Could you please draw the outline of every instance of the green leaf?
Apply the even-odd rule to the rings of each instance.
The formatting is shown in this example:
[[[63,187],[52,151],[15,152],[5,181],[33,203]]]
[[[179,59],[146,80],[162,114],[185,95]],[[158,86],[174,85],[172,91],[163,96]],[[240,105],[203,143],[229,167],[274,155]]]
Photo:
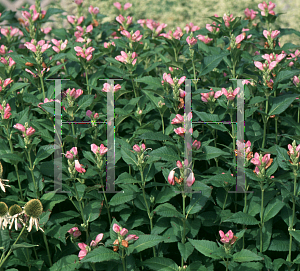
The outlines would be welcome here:
[[[205,112],[200,112],[193,110],[193,113],[196,113],[202,121],[206,121],[219,122],[220,120],[219,116],[216,114],[209,114]]]
[[[238,212],[233,214],[232,216],[222,222],[233,222],[238,224],[251,225],[255,225],[259,224],[259,221],[255,218],[254,217],[240,211]]]
[[[53,265],[49,270],[52,271],[68,271],[79,270],[81,266],[81,264],[77,255],[69,255],[61,258],[55,263]]]
[[[156,204],[163,203],[167,202],[168,201],[172,198],[176,196],[177,195],[171,187],[167,186],[163,187],[162,189],[155,198],[155,202]]]
[[[26,86],[30,84],[31,83],[23,83],[17,82],[16,84],[15,82],[9,90],[9,92],[13,92],[20,89],[25,87]]]
[[[121,193],[116,193],[111,199],[109,203],[112,206],[120,205],[132,200],[136,197],[136,192],[129,190],[124,190],[124,193],[120,192]]]
[[[38,246],[40,245],[35,245],[24,242],[23,243],[17,244],[12,245],[11,248],[13,250],[15,250],[21,248],[28,248]]]
[[[236,262],[242,263],[244,262],[248,262],[261,261],[264,259],[253,252],[247,249],[242,249],[242,250],[234,254],[233,255],[233,261]]]
[[[179,242],[178,243],[178,248],[180,253],[184,260],[184,262],[186,262],[188,258],[192,253],[194,250],[194,248],[190,242],[185,242],[187,243],[183,244]]]
[[[277,158],[277,162],[280,167],[285,170],[290,170],[290,166],[289,168],[288,163],[289,157],[287,153],[287,149],[280,147],[277,145],[276,144]]]
[[[207,266],[202,265],[202,262],[197,261],[192,263],[187,267],[186,271],[207,271],[209,270],[205,267]]]
[[[289,232],[299,243],[300,241],[300,230],[289,230]]]
[[[94,200],[96,201],[91,201],[85,206],[83,211],[85,219],[90,221],[91,222],[97,219],[100,215],[101,205],[101,201],[99,200]]]
[[[205,256],[215,259],[220,259],[220,257],[215,255],[211,255],[214,251],[218,249],[216,242],[214,242],[206,240],[198,240],[188,239],[191,244],[201,253]]]
[[[137,183],[141,183],[141,181],[139,181],[134,177],[132,177],[129,173],[125,172],[121,173],[123,174],[120,174],[115,182],[115,184],[122,184]]]
[[[186,210],[186,215],[198,213],[205,205],[207,201],[211,194],[212,189],[206,189],[205,191],[201,191],[201,193],[193,193],[190,203],[187,207]]]
[[[287,79],[292,79],[294,75],[299,75],[300,71],[300,70],[282,70],[284,71],[280,71],[277,75],[275,80],[273,88],[274,87],[275,89],[278,83],[283,81]]]
[[[159,157],[159,159],[166,161],[173,162],[179,160],[178,154],[172,149],[169,147],[164,146],[164,147],[159,148],[152,151],[150,157],[152,156],[155,157]]]
[[[169,203],[165,203],[163,204],[158,206],[153,212],[161,216],[166,217],[174,217],[183,218],[183,215],[177,211],[175,207]]]
[[[281,201],[278,197],[275,197],[274,199],[270,201],[265,209],[263,217],[263,221],[266,222],[277,215],[280,210],[285,206],[285,203]]]
[[[229,55],[229,53],[225,53],[221,54],[204,57],[202,67],[202,69],[199,75],[200,76],[202,76],[208,73],[218,66],[222,60],[225,56]]]
[[[133,253],[137,253],[153,247],[157,245],[161,242],[162,242],[167,238],[165,237],[154,235],[140,235],[138,240],[131,245],[129,246],[128,251],[129,254]]]
[[[96,263],[106,261],[118,260],[120,259],[120,255],[112,250],[113,249],[109,249],[102,246],[101,246],[97,248],[88,253],[81,261],[83,263]]]
[[[285,111],[295,99],[297,97],[299,97],[299,94],[288,94],[278,97],[275,98],[274,97],[272,106],[268,114],[269,116],[274,115],[278,115]]]
[[[16,163],[21,162],[24,160],[17,155],[18,154],[12,153],[7,153],[5,154],[0,155],[0,159],[3,159],[5,162],[5,159],[9,160],[12,164],[18,164]]]
[[[77,113],[80,109],[84,110],[89,106],[91,105],[94,99],[94,96],[92,95],[82,95],[81,98],[78,103],[78,109],[76,111]]]
[[[52,101],[54,102],[43,103],[45,104],[40,105],[44,110],[52,115],[54,115],[55,104],[54,103],[56,102]]]
[[[199,160],[209,160],[218,157],[222,155],[229,155],[229,153],[225,152],[218,148],[210,146],[203,146],[203,150],[204,154],[200,154],[197,158]]]
[[[46,77],[45,75],[45,79],[47,79],[54,74],[55,74],[59,71],[60,71],[63,66],[63,64],[59,64],[61,65],[57,65],[53,67],[51,67],[49,71],[48,70]]]
[[[38,151],[34,162],[33,165],[36,165],[41,161],[45,159],[51,155],[51,154],[55,152],[55,148],[52,145],[48,146],[50,145],[46,145],[41,147],[40,147]]]
[[[135,82],[140,82],[144,83],[148,85],[151,85],[151,88],[156,89],[162,88],[161,79],[159,78],[154,77],[150,76],[145,76],[147,77],[143,77],[141,78],[135,79]],[[146,93],[145,91],[142,92]]]
[[[121,146],[121,152],[123,160],[129,165],[131,165],[135,164],[136,166],[138,165],[137,162],[136,156],[131,151],[131,150],[126,149]]]
[[[148,132],[146,133],[145,133],[139,136],[140,139],[147,139],[160,141],[167,140],[172,140],[169,136],[165,135],[161,132]]]
[[[148,259],[147,260],[142,262],[142,266],[145,266],[151,269],[151,270],[160,271],[178,271],[178,267],[179,268],[175,262],[171,259],[170,259],[163,257],[158,257],[154,258]]]

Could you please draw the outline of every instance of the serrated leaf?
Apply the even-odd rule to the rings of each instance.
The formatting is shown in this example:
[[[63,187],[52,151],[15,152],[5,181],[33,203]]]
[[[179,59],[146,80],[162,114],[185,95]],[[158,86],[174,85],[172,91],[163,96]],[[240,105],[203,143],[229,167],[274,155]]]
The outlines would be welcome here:
[[[285,203],[281,201],[281,200],[276,197],[268,203],[267,207],[265,208],[263,217],[263,221],[266,222],[277,215],[280,210],[284,207]]]
[[[151,156],[155,157],[159,157],[162,160],[172,162],[179,160],[178,154],[172,149],[169,147],[164,146],[164,147],[159,148],[152,151],[150,155],[151,158]]]
[[[79,270],[81,263],[80,263],[77,255],[69,255],[61,258],[55,263],[53,265],[49,270],[52,271],[68,271]]]
[[[179,242],[178,243],[178,248],[180,253],[184,260],[184,262],[186,262],[188,258],[192,253],[194,250],[194,248],[190,242],[185,242],[187,243],[183,244]]]
[[[41,146],[38,151],[34,162],[33,165],[37,165],[38,163],[44,159],[45,159],[51,155],[51,154],[55,152],[55,148],[51,145],[50,146],[46,145],[45,146]]]
[[[158,257],[154,258],[148,259],[147,260],[142,262],[142,266],[145,266],[151,269],[151,270],[160,271],[178,271],[178,267],[179,268],[175,262],[171,259],[170,259],[163,257]]]
[[[122,159],[129,165],[134,165],[135,163],[136,167],[138,165],[137,162],[136,156],[129,150],[122,147],[121,146],[121,151]]]
[[[214,251],[218,249],[216,242],[214,242],[206,240],[198,240],[188,239],[191,244],[201,253],[205,256],[215,259],[219,259],[220,257],[215,255],[211,255]]]
[[[129,246],[128,251],[128,253],[137,253],[145,250],[146,249],[151,248],[157,245],[161,242],[163,242],[166,238],[161,236],[153,235],[140,235],[138,240],[133,243],[133,244]]]
[[[28,248],[38,246],[40,245],[35,245],[24,242],[23,243],[17,244],[15,244],[11,246],[11,250],[15,250],[21,248]]]
[[[249,250],[245,249],[242,249],[241,251],[234,254],[233,257],[233,261],[238,262],[243,262],[260,261],[264,259],[253,252]]]
[[[299,94],[288,94],[278,97],[275,98],[274,97],[272,106],[268,114],[269,116],[274,115],[278,115],[285,111],[295,99],[295,98],[299,97]]]
[[[169,203],[165,203],[163,204],[158,206],[153,212],[154,212],[159,215],[165,217],[174,217],[183,218],[183,215],[177,211],[175,207]]]
[[[200,76],[202,76],[208,73],[218,66],[222,60],[225,56],[229,55],[229,53],[225,53],[221,54],[204,57],[203,62],[203,67],[199,75]]]
[[[109,249],[102,246],[101,246],[97,248],[88,253],[81,261],[83,263],[96,263],[106,261],[118,260],[120,259],[120,255],[112,250],[113,249]]]
[[[238,224],[249,225],[255,225],[259,224],[259,221],[255,218],[254,217],[240,211],[238,212],[233,214],[232,216],[222,222],[233,222]]]
[[[129,190],[124,190],[124,193],[120,192],[121,193],[116,193],[111,199],[109,203],[112,206],[120,205],[132,200],[136,197],[136,192]]]

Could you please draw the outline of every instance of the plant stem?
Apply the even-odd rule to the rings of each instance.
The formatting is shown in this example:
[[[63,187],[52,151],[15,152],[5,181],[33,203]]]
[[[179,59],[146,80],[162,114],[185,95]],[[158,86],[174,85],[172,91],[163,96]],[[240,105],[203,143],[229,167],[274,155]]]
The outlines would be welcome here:
[[[73,183],[73,184],[76,195],[76,198],[78,202],[80,209],[81,216],[84,224],[85,224],[86,238],[87,240],[89,236],[88,231],[88,230],[84,216],[83,209],[82,210],[81,200],[79,198],[78,192],[75,184],[75,180]]]
[[[140,186],[143,192],[143,196],[145,203],[148,215],[150,222],[150,228],[152,233],[153,225],[152,221],[153,217],[151,215],[150,209],[148,205],[148,203],[146,199],[146,196],[144,186],[145,185],[144,180],[143,171],[141,167],[140,169],[142,184],[140,184]],[[155,258],[156,256],[156,254],[155,247],[153,247],[153,252]]]
[[[88,85],[89,84],[88,81],[88,70],[86,67],[85,69],[86,81],[88,93],[88,95],[91,95],[91,93],[90,89]]]
[[[262,234],[263,224],[264,224],[263,221],[263,210],[264,212],[263,208],[264,198],[264,193],[263,184],[261,184],[261,207],[260,216],[261,220],[260,235],[260,251],[262,254],[263,246]]]
[[[43,93],[43,100],[45,100],[45,95],[44,84],[42,76],[40,76],[41,85]]]
[[[4,259],[0,262],[0,267],[2,267],[2,266],[6,260],[12,252],[12,251],[11,247],[9,251],[7,254]],[[25,225],[19,235],[15,241],[13,245],[15,245],[23,233],[26,227]],[[4,251],[3,254],[1,255],[4,255]]]
[[[263,140],[262,145],[262,149],[263,149],[265,145],[266,131],[267,124],[268,120],[268,117],[266,116],[264,117],[263,115],[264,129]],[[265,112],[267,115],[268,109],[268,102],[269,96],[267,96],[266,104],[266,108]]]
[[[105,201],[106,208],[108,213],[109,225],[110,225],[112,224],[111,219],[111,213],[110,215],[109,207],[106,195],[104,188],[103,181],[102,183],[102,179],[101,177],[101,181],[103,193]]]
[[[163,133],[164,135],[164,125],[163,114],[159,114],[161,115],[162,125]]]
[[[175,58],[176,63],[178,61],[177,57],[176,48],[174,47],[173,46]]]
[[[228,259],[226,259],[226,271],[228,271]]]
[[[27,153],[28,159],[30,166],[29,170],[31,171],[31,174],[34,185],[35,190],[36,190],[37,197],[39,200],[40,196],[39,193],[39,189],[37,187],[33,171],[31,158],[30,154],[30,150],[29,149]]]
[[[47,238],[44,232],[43,233],[43,237],[47,252],[48,258],[50,265],[51,267],[52,265],[51,257],[48,244]]]
[[[224,201],[222,210],[226,209],[225,208],[228,196],[228,192],[226,189],[226,192],[225,201]]]
[[[122,250],[122,258],[121,256],[122,260],[123,270],[124,271],[128,270],[126,268],[125,260],[124,249],[124,248]]]
[[[186,196],[185,193],[182,193],[183,209],[183,229],[182,240],[182,244],[186,243],[185,242],[185,226],[186,222],[185,207],[185,200]],[[184,261],[183,257],[181,257],[181,258],[181,266],[183,269]]]
[[[73,122],[71,123],[72,131],[74,138],[73,137],[74,141],[74,145],[76,146],[77,144],[76,140],[76,136],[75,132],[74,123]]]
[[[294,171],[294,188],[293,205],[293,210],[292,208],[293,212],[292,221],[291,220],[290,230],[293,230],[295,214],[295,201],[297,185],[297,171],[296,169],[292,170]],[[290,233],[289,253],[288,260],[289,262],[293,262],[291,260],[292,240],[292,236]]]
[[[17,164],[14,164],[15,170],[17,175],[19,190],[20,190],[21,200],[24,201],[23,193],[22,192],[21,183],[19,175],[18,168]],[[7,135],[7,139],[9,142],[11,153],[14,153],[13,148],[12,142],[11,139],[11,134],[9,137],[9,131],[8,126],[4,128],[6,128]]]
[[[245,193],[244,202],[244,207],[243,212],[246,213],[247,211],[247,193]],[[245,192],[248,191],[247,184],[247,179],[245,175]],[[244,248],[244,241],[245,239],[243,234],[243,236],[243,250]],[[245,227],[247,226],[243,225],[243,229],[245,229]]]
[[[37,253],[35,247],[33,247],[34,252],[36,259],[37,261],[38,259]],[[33,238],[31,233],[30,235],[32,244],[34,244]]]

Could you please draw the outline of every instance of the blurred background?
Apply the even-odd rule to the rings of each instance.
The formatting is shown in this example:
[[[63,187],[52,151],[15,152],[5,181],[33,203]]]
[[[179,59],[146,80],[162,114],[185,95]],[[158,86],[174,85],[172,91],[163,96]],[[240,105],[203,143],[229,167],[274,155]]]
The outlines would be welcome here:
[[[113,3],[118,1],[123,5],[127,2],[132,3],[132,7],[125,12],[133,17],[134,23],[139,19],[152,19],[168,25],[164,31],[166,32],[178,26],[184,30],[185,25],[191,22],[201,28],[205,27],[206,23],[213,23],[208,17],[217,14],[220,18],[226,13],[231,12],[235,17],[240,16],[245,19],[244,9],[247,8],[258,11],[258,4],[264,2],[259,0],[245,0],[241,1],[233,0],[191,0],[187,1],[177,0],[128,0],[124,1],[120,0],[108,0],[104,1],[94,0],[84,0],[83,5],[84,15],[88,15],[88,7],[91,5],[99,8],[101,14],[108,16],[102,19],[102,22],[111,21],[115,21],[115,17],[120,14],[118,9],[114,7]],[[300,31],[300,0],[274,0],[276,6],[274,10],[276,14],[282,13],[273,25],[272,30],[278,29],[279,27],[286,28],[293,28]],[[76,15],[77,7],[73,0],[41,0],[41,5],[43,10],[47,10],[47,8],[52,7],[60,8],[66,10],[66,13],[63,12],[65,24],[62,19],[57,16],[50,17],[54,22],[43,25],[44,28],[48,26],[63,27],[70,27],[66,19],[66,15]],[[26,3],[30,4],[34,4],[36,0],[0,0],[0,12],[6,9],[15,10]],[[294,34],[280,37],[281,46],[287,42],[290,42],[300,46],[300,37]],[[20,12],[17,12],[18,18],[22,17]],[[259,22],[258,15],[254,22]]]

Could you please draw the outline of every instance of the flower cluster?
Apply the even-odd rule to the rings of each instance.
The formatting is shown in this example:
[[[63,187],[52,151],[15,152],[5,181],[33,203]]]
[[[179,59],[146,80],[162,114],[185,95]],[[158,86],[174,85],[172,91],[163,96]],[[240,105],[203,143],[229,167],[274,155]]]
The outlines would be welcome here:
[[[127,53],[123,51],[121,51],[121,55],[116,56],[115,59],[123,63],[132,64],[133,66],[135,65],[137,61],[136,57],[138,56],[137,53],[133,52],[134,53],[129,52]]]
[[[221,229],[219,232],[221,238],[220,241],[224,244],[224,248],[226,253],[229,253],[231,248],[232,248],[232,245],[236,242],[237,238],[236,235],[235,237],[233,233],[230,229],[225,235],[224,233]]]
[[[174,129],[174,132],[179,135],[179,136],[184,137],[184,136],[186,129],[184,127],[184,121],[184,117],[179,114],[177,114],[173,120],[172,119],[171,124],[182,124],[183,126],[183,127],[181,127]],[[187,120],[190,121],[191,121],[192,117],[192,112],[190,112],[187,117]],[[193,134],[193,130],[191,127],[189,130],[189,133]]]
[[[254,171],[253,172],[257,174],[259,177],[264,178],[265,176],[265,169],[266,169],[272,164],[273,160],[273,158],[270,158],[270,154],[265,154],[263,157],[257,153],[256,152],[253,159],[252,157],[251,163],[255,165],[256,166]]]
[[[178,166],[171,170],[168,176],[168,181],[170,185],[175,185],[175,182],[180,185],[183,186],[184,174],[185,170],[188,170],[188,168],[191,172],[186,180],[186,183],[188,187],[190,187],[194,184],[195,180],[194,174],[191,169],[187,167],[188,165],[186,160],[183,162],[182,163],[178,160],[176,164]],[[180,169],[180,178],[178,179],[175,175],[175,169],[178,168]]]
[[[102,91],[105,92],[111,92],[113,89],[113,92],[115,92],[119,90],[120,88],[121,90],[121,86],[122,85],[118,84],[114,86],[109,85],[111,84],[105,83],[104,83]]]
[[[297,166],[298,169],[298,164],[300,153],[300,143],[297,147],[296,145],[296,141],[294,140],[292,144],[293,145],[289,144],[288,145],[289,152],[288,150],[287,154],[289,155],[290,159],[289,161],[291,165],[296,166]],[[300,165],[300,162],[299,163]]]
[[[102,169],[103,161],[104,161],[103,158],[104,154],[107,153],[108,150],[109,149],[102,144],[99,146],[98,146],[95,144],[91,144],[91,150],[96,156],[97,163],[97,167],[100,169]]]
[[[77,238],[82,235],[81,234],[81,233],[79,229],[77,228],[79,227],[74,227],[72,228],[68,231],[67,231],[72,237]]]
[[[97,246],[100,242],[103,238],[104,234],[102,233],[101,233],[96,236],[95,240],[93,240],[91,241],[89,246],[84,243],[78,243],[80,250],[79,255],[78,253],[79,260],[82,260],[93,248],[97,247]]]
[[[39,223],[39,218],[43,211],[43,207],[41,201],[38,199],[33,199],[28,201],[22,209],[19,205],[15,204],[8,208],[5,202],[0,202],[0,229],[5,230],[9,224],[9,230],[11,230],[14,224],[16,231],[23,226],[27,228],[28,232],[30,232],[35,224],[37,232],[39,229],[44,232],[42,228],[40,228]]]
[[[113,226],[113,231],[118,234],[118,238],[113,242],[113,251],[118,251],[120,247],[120,245],[122,249],[123,247],[128,248],[129,244],[129,241],[134,240],[138,240],[139,237],[133,234],[129,234],[126,238],[124,238],[125,236],[128,232],[129,231],[125,228],[120,227],[119,225],[115,223]]]
[[[76,171],[80,173],[84,173],[87,171],[82,167],[84,166],[79,163],[79,160],[74,160],[78,153],[77,148],[78,147],[72,147],[71,150],[66,152],[65,156],[68,160],[68,166],[69,164],[68,170],[71,176],[71,178],[75,176],[76,172]]]
[[[275,12],[273,10],[276,6],[276,4],[275,4],[270,1],[269,2],[269,6],[264,0],[263,3],[258,4],[258,7],[261,11],[261,15],[263,16],[267,16],[268,14],[275,15]]]
[[[9,119],[12,114],[9,112],[11,112],[11,108],[9,104],[7,103],[5,102],[7,101],[3,101],[2,106],[0,103],[0,111],[2,119]]]
[[[93,56],[92,54],[95,49],[96,48],[90,47],[89,46],[86,50],[86,44],[84,44],[83,48],[79,46],[74,47],[74,49],[76,52],[76,56],[80,56],[80,57],[88,62],[92,60]],[[89,43],[88,41],[90,40],[87,40],[87,44]]]
[[[22,124],[18,123],[13,126],[16,130],[17,129],[22,132],[22,135],[24,138],[25,145],[29,145],[31,143],[31,139],[29,137],[33,135],[35,133],[35,129],[32,127],[28,127],[28,123],[26,122],[24,127]]]
[[[149,155],[144,156],[144,154],[148,149],[153,150],[150,148],[146,148],[146,146],[143,142],[140,146],[136,144],[133,147],[133,151],[130,151],[137,154],[138,160],[138,165],[141,166],[144,162],[144,158],[148,157]]]

